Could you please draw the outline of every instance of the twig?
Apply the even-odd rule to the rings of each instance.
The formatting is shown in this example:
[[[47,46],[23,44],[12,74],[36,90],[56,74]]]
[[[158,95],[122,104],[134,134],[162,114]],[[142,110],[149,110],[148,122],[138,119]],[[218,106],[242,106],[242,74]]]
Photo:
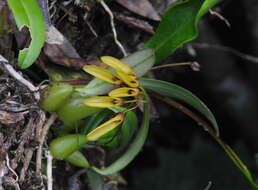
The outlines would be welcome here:
[[[9,170],[14,174],[16,178],[14,183],[16,184],[17,189],[21,190],[20,189],[18,183],[19,178],[16,172],[11,168],[8,154],[6,154],[6,164]]]
[[[26,153],[25,160],[23,164],[23,168],[21,169],[20,176],[20,180],[21,182],[24,181],[27,169],[28,169],[29,165],[33,155],[33,151],[34,153],[33,149],[28,149]]]
[[[122,52],[124,56],[127,56],[127,54],[123,46],[119,41],[117,38],[117,33],[115,27],[114,20],[114,16],[112,12],[105,2],[102,0],[100,2],[100,3],[105,10],[109,15],[110,19],[110,23],[112,30],[114,38],[114,40],[115,42]]]
[[[52,168],[52,162],[53,158],[50,152],[51,151],[47,151],[46,153],[47,159],[47,188],[48,190],[52,190],[53,188],[53,183]]]
[[[48,12],[51,12],[52,8],[53,10],[52,14],[50,14],[50,18],[52,19],[56,13],[57,9],[55,6],[55,5],[57,2],[57,0],[53,0],[50,4],[48,8]]]
[[[211,180],[210,182],[209,180],[208,184],[204,190],[209,190],[211,188],[212,184]]]
[[[32,132],[33,130],[34,132],[35,125],[34,127],[32,115],[31,117],[26,125],[26,126],[20,138],[20,142],[18,147],[17,150],[16,155],[14,159],[15,160],[16,160],[15,162],[17,162],[17,159],[19,159],[24,152],[24,146],[29,140],[31,136]],[[14,170],[16,167],[18,166],[14,167]]]
[[[155,70],[165,68],[179,66],[190,66],[195,65],[195,67],[191,67],[196,69],[193,70],[197,70],[196,68],[198,68],[196,67],[200,65],[196,62],[183,62],[181,63],[177,63],[165,64],[152,67],[152,70]]]
[[[227,26],[230,27],[231,27],[231,25],[229,21],[223,16],[219,13],[215,11],[214,12],[211,8],[209,11],[211,15],[217,16],[220,20],[224,21]]]
[[[7,71],[8,71],[10,75],[24,85],[32,92],[34,92],[35,99],[38,101],[40,98],[40,93],[38,91],[39,89],[32,84],[32,83],[27,80],[13,68],[10,64],[6,63],[3,63],[3,65]]]
[[[41,171],[42,163],[42,150],[43,144],[46,138],[48,131],[51,126],[55,121],[57,117],[56,113],[52,113],[50,117],[47,121],[42,130],[41,138],[40,140],[38,149],[36,157],[36,173],[39,175]]]
[[[38,121],[39,120],[36,127],[35,132],[35,141],[39,143],[40,143],[41,139],[42,129],[44,125],[46,119],[46,115],[44,111],[43,110],[39,110],[39,117]]]
[[[196,48],[204,49],[208,48],[206,49],[214,49],[222,51],[229,52],[241,58],[254,63],[258,63],[258,57],[256,57],[252,55],[246,54],[229,47],[220,45],[204,43],[192,43],[191,45]]]
[[[97,39],[98,35],[91,25],[87,20],[86,23],[90,30]]]
[[[56,26],[59,26],[62,21],[68,16],[70,15],[74,8],[72,6],[70,9],[66,11],[64,15],[60,18],[56,24]]]

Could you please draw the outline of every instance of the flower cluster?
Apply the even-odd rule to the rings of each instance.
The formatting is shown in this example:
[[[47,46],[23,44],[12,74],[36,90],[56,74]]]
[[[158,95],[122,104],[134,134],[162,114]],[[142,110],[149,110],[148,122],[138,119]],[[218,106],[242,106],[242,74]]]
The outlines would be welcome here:
[[[102,56],[100,59],[102,63],[112,68],[115,72],[109,70],[100,66],[92,65],[87,65],[83,67],[84,71],[100,79],[118,86],[120,87],[109,92],[107,96],[94,96],[90,97],[85,100],[84,104],[91,107],[108,108],[119,106],[128,103],[137,102],[140,92],[139,83],[133,70],[129,66],[118,59],[110,56]]]
[[[117,59],[113,57],[108,56],[104,56],[100,58],[101,62],[114,70],[115,72],[109,70],[100,66],[92,65],[87,65],[83,67],[84,71],[98,78],[107,82],[118,86],[119,87],[109,92],[107,96],[93,96],[88,98],[83,102],[86,106],[102,108],[110,108],[123,105],[129,103],[136,103],[136,106],[130,109],[136,108],[140,98],[140,93],[141,91],[139,87],[139,83],[136,77],[136,75],[133,71],[128,65]],[[87,135],[87,139],[92,141],[96,140],[121,124],[124,118],[124,113],[119,113],[109,120],[99,126],[93,130]]]

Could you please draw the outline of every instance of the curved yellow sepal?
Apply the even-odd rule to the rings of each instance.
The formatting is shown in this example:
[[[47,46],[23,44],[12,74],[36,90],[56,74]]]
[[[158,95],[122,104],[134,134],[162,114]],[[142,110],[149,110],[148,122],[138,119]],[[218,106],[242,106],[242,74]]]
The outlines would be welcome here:
[[[116,58],[109,56],[103,56],[100,58],[103,63],[109,66],[117,71],[122,71],[127,74],[133,76],[131,77],[136,77],[136,75],[130,67],[125,63]]]
[[[107,96],[93,96],[91,97],[86,99],[84,102],[85,105],[91,107],[105,108],[109,108],[122,105],[123,104],[123,100],[120,98],[111,97]]]
[[[95,77],[110,83],[117,85],[121,84],[121,80],[117,77],[117,75],[110,71],[106,69],[99,66],[93,65],[85,65],[83,68],[84,71],[94,76]]]
[[[102,124],[90,132],[86,137],[89,141],[95,141],[99,138],[115,128],[120,125],[124,118],[124,114],[123,113],[119,113],[119,114]]]
[[[139,89],[137,88],[121,87],[123,88],[118,88],[111,91],[110,91],[108,95],[111,97],[134,97],[138,95],[139,93]]]
[[[139,83],[137,79],[136,78],[121,71],[117,71],[118,77],[126,84],[131,87],[135,88],[139,87]]]

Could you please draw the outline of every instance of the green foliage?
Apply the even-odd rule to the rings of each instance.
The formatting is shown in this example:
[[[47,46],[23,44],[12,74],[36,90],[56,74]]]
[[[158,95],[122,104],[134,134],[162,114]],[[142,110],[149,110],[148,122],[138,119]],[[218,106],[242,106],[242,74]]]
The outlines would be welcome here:
[[[31,43],[29,47],[29,48],[24,49],[19,52],[18,63],[19,66],[24,69],[27,68],[32,65],[39,55],[42,47],[43,47],[45,39],[45,28],[44,19],[42,15],[41,10],[37,2],[37,0],[7,0],[9,6],[12,11],[17,25],[20,31],[25,25],[29,28],[31,37]]]
[[[153,79],[145,78],[141,78],[140,80],[141,84],[144,88],[152,90],[157,93],[162,95],[171,97],[177,100],[179,100],[185,103],[186,103],[194,108],[204,115],[213,125],[213,126],[217,133],[217,136],[219,136],[219,129],[216,121],[214,116],[207,106],[197,97],[189,91],[175,84],[163,81]]]
[[[198,34],[197,25],[201,17],[212,7],[220,0],[189,0],[187,1],[183,1],[175,4],[170,8],[166,10],[163,16],[160,24],[157,30],[152,38],[145,45],[145,47],[155,49],[156,61],[158,62],[170,55],[178,48],[183,44],[192,40],[197,37]]]
[[[131,111],[129,112],[127,112],[126,115],[125,119],[121,127],[121,134],[119,135],[120,141],[120,145],[118,145],[122,147],[128,144],[136,130],[138,123],[138,119],[135,113]]]

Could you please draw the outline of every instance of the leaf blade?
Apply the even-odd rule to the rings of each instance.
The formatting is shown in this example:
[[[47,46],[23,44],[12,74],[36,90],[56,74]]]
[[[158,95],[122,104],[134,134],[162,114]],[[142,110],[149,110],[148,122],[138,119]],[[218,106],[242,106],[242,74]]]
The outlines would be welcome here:
[[[18,65],[23,69],[27,68],[32,65],[39,55],[42,47],[43,47],[45,39],[45,25],[43,16],[40,8],[36,0],[8,0],[7,2],[13,13],[18,27],[21,30],[25,25],[29,28],[31,37],[31,43],[29,47],[24,49],[19,52],[18,61]]]
[[[190,0],[176,3],[166,11],[162,18],[162,20],[155,34],[145,45],[146,48],[155,48],[156,61],[158,62],[162,60],[174,52],[178,48],[183,44],[192,40],[197,37],[198,34],[197,25],[201,17],[214,5],[220,1],[218,0]]]

